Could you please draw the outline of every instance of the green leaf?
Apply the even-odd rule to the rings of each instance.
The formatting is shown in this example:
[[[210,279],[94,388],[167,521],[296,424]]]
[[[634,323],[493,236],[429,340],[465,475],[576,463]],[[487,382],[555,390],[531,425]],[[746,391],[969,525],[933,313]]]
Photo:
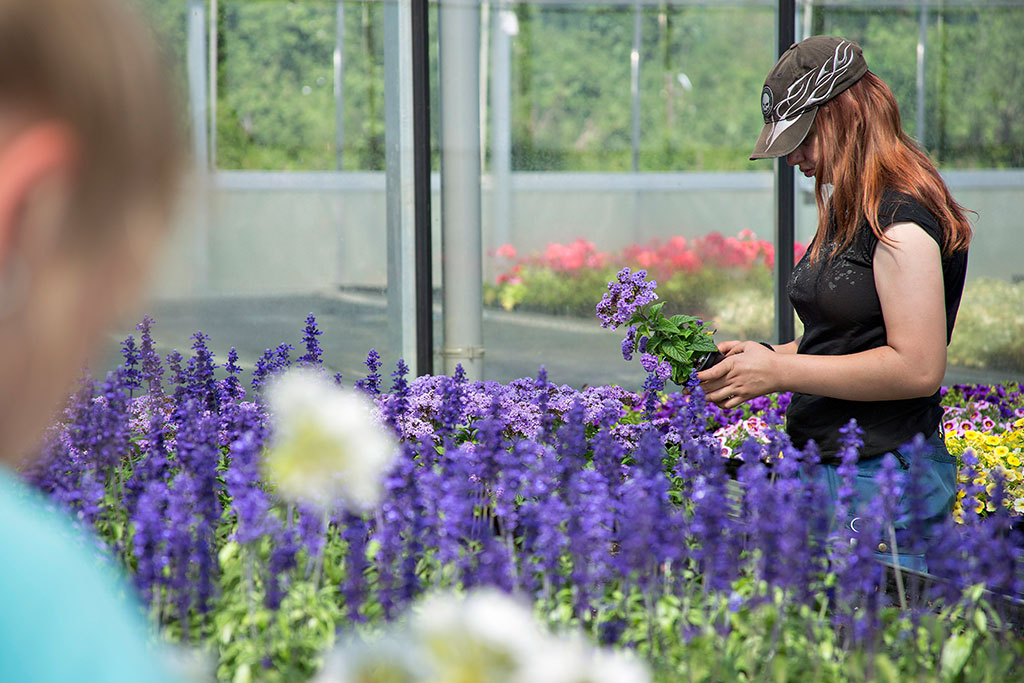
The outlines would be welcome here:
[[[944,681],[951,681],[957,678],[962,671],[972,651],[976,637],[976,633],[969,632],[952,634],[943,646],[940,658],[941,676]]]
[[[665,318],[660,318],[654,321],[654,326],[656,331],[665,333],[671,335],[675,335],[680,333],[680,329],[676,324]]]
[[[694,352],[713,352],[719,350],[713,339],[704,334],[698,334],[692,341],[691,346]]]
[[[662,354],[679,363],[688,363],[689,359],[677,343],[666,344],[663,349],[661,349]],[[648,348],[650,349],[650,344]]]
[[[219,563],[222,568],[226,566],[238,551],[240,547],[238,543],[233,541],[230,541],[221,548],[218,554]]]

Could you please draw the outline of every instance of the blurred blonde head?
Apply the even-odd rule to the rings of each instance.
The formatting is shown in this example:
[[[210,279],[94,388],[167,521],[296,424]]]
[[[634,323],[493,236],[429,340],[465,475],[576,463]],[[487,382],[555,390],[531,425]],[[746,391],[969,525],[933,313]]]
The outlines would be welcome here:
[[[31,444],[113,320],[133,303],[173,207],[183,162],[182,112],[154,37],[129,0],[0,0],[0,459],[17,459]]]

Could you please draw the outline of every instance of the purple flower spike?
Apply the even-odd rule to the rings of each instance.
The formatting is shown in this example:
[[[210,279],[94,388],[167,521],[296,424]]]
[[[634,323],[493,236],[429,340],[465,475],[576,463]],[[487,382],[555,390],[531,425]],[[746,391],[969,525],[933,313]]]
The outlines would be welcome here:
[[[319,365],[322,361],[322,351],[317,338],[323,333],[317,326],[315,317],[313,313],[309,313],[306,319],[306,325],[304,329],[303,343],[306,353],[298,359],[298,363],[306,365]]]

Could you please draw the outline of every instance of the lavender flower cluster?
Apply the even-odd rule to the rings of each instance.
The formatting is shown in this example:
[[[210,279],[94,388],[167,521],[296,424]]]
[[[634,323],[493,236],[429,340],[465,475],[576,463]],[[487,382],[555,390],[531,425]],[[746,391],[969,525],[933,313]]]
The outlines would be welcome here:
[[[128,570],[157,618],[192,641],[214,636],[210,612],[243,588],[272,610],[304,583],[334,584],[317,599],[332,600],[348,624],[395,616],[429,589],[490,586],[547,602],[570,601],[572,614],[594,633],[616,638],[629,603],[658,596],[719,593],[754,604],[781,590],[793,604],[819,609],[823,595],[838,596],[830,611],[858,642],[872,643],[883,622],[885,571],[873,557],[880,538],[888,539],[890,527],[906,527],[890,507],[900,490],[913,493],[912,481],[890,466],[883,470],[882,497],[869,505],[869,523],[858,532],[833,524],[823,492],[808,473],[818,460],[813,447],[801,453],[778,430],[766,448],[779,456],[769,469],[761,457],[766,446],[753,440],[739,449],[743,465],[731,475],[709,428],[729,417],[705,401],[699,387],[646,405],[647,419],[638,419],[646,397],[611,385],[578,390],[548,382],[546,373],[505,384],[467,381],[464,374],[408,378],[404,362],[393,372],[391,391],[383,392],[379,357],[372,350],[359,389],[375,399],[381,422],[394,429],[402,444],[379,508],[365,514],[339,510],[327,516],[281,501],[261,473],[262,452],[273,427],[259,391],[271,376],[294,364],[323,369],[318,329],[311,314],[304,332],[305,353],[293,362],[287,343],[266,352],[255,366],[248,391],[240,380],[236,353],[218,366],[202,333],[196,333],[188,361],[175,351],[162,361],[154,351],[150,318],[139,324],[140,342],[125,340],[123,365],[102,380],[86,379],[47,441],[45,457],[25,476],[93,529]],[[920,602],[955,599],[962,587],[980,584],[1009,596],[1024,596],[1024,550],[1007,517],[1001,512],[941,530],[932,549],[940,594],[928,594]],[[840,508],[849,507],[860,437],[854,424],[847,429]],[[251,560],[242,587],[223,580],[225,546],[233,543]],[[612,323],[650,293],[633,289],[606,311]],[[738,597],[733,588],[742,580],[765,588]]]
[[[604,327],[614,329],[630,321],[637,310],[657,299],[656,282],[646,280],[647,270],[632,271],[627,267],[619,271],[616,280],[609,283],[608,287],[597,307],[597,315]]]

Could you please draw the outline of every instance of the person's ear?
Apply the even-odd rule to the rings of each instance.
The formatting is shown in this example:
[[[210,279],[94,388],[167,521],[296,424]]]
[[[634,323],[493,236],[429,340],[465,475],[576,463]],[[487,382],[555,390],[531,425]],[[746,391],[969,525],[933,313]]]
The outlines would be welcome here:
[[[26,237],[18,234],[24,213],[37,189],[49,181],[67,180],[73,171],[77,155],[74,135],[66,125],[53,122],[38,122],[21,129],[0,146],[0,265],[5,262],[12,248]]]

